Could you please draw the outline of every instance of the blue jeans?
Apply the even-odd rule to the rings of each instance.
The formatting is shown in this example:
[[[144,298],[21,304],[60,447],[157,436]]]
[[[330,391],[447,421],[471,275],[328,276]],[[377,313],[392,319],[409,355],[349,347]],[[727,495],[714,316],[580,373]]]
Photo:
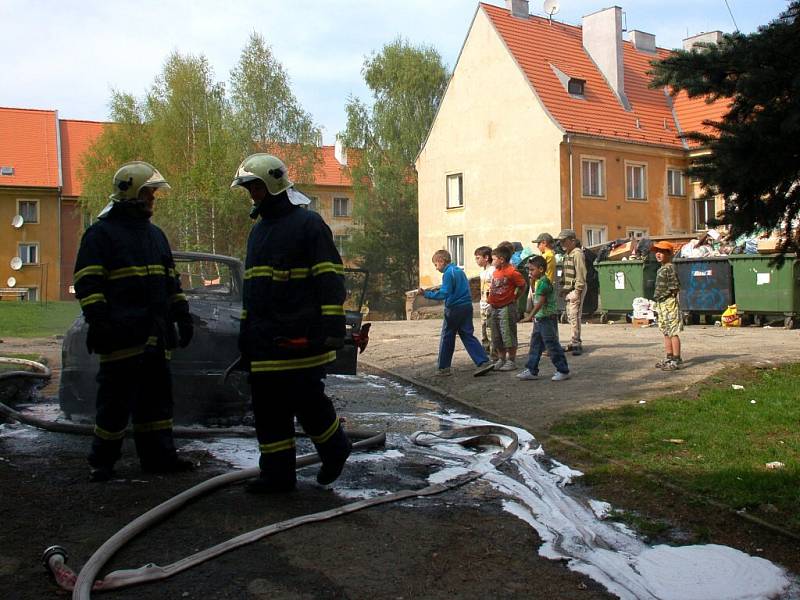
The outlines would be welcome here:
[[[557,316],[552,316],[534,320],[534,327],[530,344],[529,357],[525,365],[532,374],[537,375],[539,371],[538,367],[542,353],[545,348],[548,350],[550,358],[557,371],[564,373],[568,373],[569,369],[565,355],[559,341],[558,326]]]
[[[438,363],[440,369],[450,367],[455,347],[455,335],[459,335],[470,357],[477,366],[489,361],[489,357],[478,339],[474,336],[473,313],[472,304],[461,304],[445,308],[440,340]]]

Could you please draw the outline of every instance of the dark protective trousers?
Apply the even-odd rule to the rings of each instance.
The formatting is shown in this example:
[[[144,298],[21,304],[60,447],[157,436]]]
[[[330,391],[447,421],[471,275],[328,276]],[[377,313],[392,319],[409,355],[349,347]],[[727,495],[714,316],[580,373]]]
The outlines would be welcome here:
[[[256,430],[261,453],[259,463],[262,479],[279,488],[290,488],[296,483],[296,465],[294,420],[295,415],[303,429],[310,437],[323,463],[338,460],[348,451],[348,439],[340,424],[331,400],[324,393],[324,366],[308,369],[300,369],[251,374],[250,379]]]
[[[172,432],[173,405],[171,371],[162,351],[150,352],[120,360],[101,363],[97,377],[96,421],[94,438],[88,459],[91,466],[111,468],[120,457],[122,443],[129,418],[133,421],[135,445],[142,468],[151,469],[175,460],[176,454]]]

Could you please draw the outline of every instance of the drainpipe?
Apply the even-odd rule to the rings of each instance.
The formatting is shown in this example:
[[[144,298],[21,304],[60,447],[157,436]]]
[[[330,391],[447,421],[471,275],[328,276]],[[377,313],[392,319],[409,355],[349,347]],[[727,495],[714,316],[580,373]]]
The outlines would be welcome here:
[[[571,145],[571,138],[569,134],[567,134],[567,142],[569,158],[569,192],[570,226],[569,228],[574,230],[574,206],[573,183],[573,155]]]

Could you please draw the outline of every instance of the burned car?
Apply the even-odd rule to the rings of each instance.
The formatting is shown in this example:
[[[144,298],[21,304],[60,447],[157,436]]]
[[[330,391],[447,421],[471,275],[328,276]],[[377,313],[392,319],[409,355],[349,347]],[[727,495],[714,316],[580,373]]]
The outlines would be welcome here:
[[[245,372],[234,370],[226,371],[239,357],[237,342],[241,315],[244,266],[241,261],[232,257],[198,252],[175,252],[174,257],[183,290],[187,297],[195,328],[194,338],[188,348],[172,350],[171,368],[173,377],[174,419],[176,424],[203,423],[225,425],[238,423],[250,408],[250,391]],[[87,325],[80,315],[65,334],[62,347],[62,368],[59,392],[60,407],[67,417],[75,420],[92,419],[95,411],[96,377],[99,363],[97,354],[88,354],[86,343]],[[366,291],[368,274],[365,270],[345,268],[347,298],[345,303],[346,335],[344,347],[337,351],[337,360],[328,366],[328,374],[356,374],[357,353],[366,348],[368,325],[362,325],[361,309]]]

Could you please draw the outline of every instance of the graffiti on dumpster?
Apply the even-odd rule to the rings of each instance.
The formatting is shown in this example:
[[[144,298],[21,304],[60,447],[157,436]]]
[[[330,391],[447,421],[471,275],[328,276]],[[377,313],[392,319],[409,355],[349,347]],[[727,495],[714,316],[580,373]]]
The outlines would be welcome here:
[[[713,266],[710,262],[693,262],[680,278],[681,288],[681,305],[692,311],[723,311],[732,301],[729,291],[722,288],[720,273],[715,274]]]

